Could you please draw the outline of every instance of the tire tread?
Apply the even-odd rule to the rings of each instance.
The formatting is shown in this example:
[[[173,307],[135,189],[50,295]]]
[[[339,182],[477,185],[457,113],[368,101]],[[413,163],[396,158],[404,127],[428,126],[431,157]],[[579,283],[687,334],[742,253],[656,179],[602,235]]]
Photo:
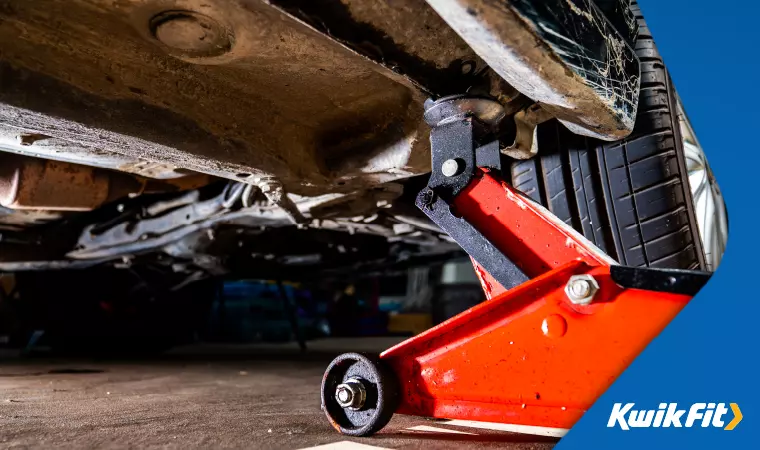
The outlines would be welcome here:
[[[605,252],[625,265],[688,269],[705,268],[686,175],[674,101],[674,92],[664,64],[644,20],[637,2],[633,1],[630,8],[639,22],[639,33],[635,48],[641,66],[641,87],[637,118],[633,133],[626,139],[615,142],[605,142],[574,135],[556,121],[544,123],[538,127],[539,156],[531,160],[513,162],[511,170],[514,187],[546,207],[561,220],[570,225]]]

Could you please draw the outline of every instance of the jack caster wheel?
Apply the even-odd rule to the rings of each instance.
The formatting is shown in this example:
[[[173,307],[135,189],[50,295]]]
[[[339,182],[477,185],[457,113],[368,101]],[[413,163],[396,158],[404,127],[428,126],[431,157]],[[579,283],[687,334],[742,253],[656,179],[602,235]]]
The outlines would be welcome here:
[[[322,408],[333,427],[341,433],[352,436],[369,436],[383,428],[390,420],[398,405],[399,395],[398,383],[394,374],[379,358],[372,358],[356,353],[347,353],[339,356],[331,362],[325,372],[321,388],[321,396]]]

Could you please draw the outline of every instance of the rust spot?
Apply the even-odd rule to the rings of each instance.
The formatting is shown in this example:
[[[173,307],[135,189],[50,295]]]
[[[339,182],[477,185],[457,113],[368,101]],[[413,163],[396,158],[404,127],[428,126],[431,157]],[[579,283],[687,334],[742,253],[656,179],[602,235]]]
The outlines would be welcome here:
[[[26,133],[18,135],[18,141],[20,145],[24,146],[28,146],[32,145],[36,142],[42,140],[48,139],[51,137],[46,135],[37,133]]]
[[[109,195],[122,196],[141,192],[142,185],[130,176],[85,166],[4,153],[0,157],[0,204],[9,208],[23,210],[86,211],[94,209],[109,200]]]

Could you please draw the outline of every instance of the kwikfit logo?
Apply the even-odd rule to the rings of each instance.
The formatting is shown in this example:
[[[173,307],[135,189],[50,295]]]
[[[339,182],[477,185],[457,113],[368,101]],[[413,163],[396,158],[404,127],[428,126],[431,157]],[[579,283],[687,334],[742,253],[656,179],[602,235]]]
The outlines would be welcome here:
[[[635,403],[614,403],[607,425],[607,427],[613,428],[617,426],[626,431],[632,428],[653,428],[684,427],[689,428],[694,426],[723,428],[725,430],[733,430],[743,417],[737,403],[729,403],[730,410],[733,414],[733,418],[726,426],[724,417],[729,411],[725,403],[693,403],[688,409],[679,409],[677,403],[660,403],[657,410],[634,410]]]

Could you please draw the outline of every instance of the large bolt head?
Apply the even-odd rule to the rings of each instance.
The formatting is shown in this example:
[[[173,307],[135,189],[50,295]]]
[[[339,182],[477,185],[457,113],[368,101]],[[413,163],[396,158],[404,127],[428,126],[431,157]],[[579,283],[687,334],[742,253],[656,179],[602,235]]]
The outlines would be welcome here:
[[[335,399],[342,408],[347,408],[357,410],[362,408],[366,400],[366,391],[362,382],[358,379],[352,378],[343,383],[339,384],[336,388],[335,395]]]
[[[599,285],[592,275],[584,274],[582,275],[575,275],[571,276],[565,288],[565,292],[571,303],[578,305],[587,305],[591,303],[595,294],[599,289]]]

